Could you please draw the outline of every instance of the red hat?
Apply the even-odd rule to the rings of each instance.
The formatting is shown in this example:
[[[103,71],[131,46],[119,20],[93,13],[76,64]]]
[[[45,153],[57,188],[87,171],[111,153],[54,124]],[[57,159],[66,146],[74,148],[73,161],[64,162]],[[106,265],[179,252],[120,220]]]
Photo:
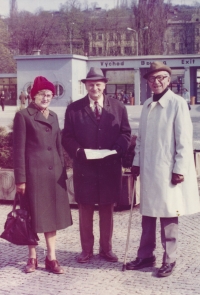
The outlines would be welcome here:
[[[35,78],[33,85],[31,89],[31,96],[33,100],[35,96],[39,91],[46,89],[50,90],[50,92],[51,90],[54,96],[55,94],[55,88],[53,84],[44,77],[43,76],[39,76]]]

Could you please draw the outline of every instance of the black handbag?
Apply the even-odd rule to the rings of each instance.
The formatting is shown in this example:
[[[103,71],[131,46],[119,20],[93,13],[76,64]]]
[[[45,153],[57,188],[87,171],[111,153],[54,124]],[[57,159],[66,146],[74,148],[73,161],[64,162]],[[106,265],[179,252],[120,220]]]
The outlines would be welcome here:
[[[27,210],[23,208],[22,208],[21,204],[20,195],[16,193],[13,205],[13,208],[11,212],[7,215],[7,219],[4,226],[4,230],[0,237],[14,244],[19,245],[38,245],[38,241],[39,239],[36,233],[34,233],[31,227],[31,221],[30,216]],[[20,208],[16,209],[18,199],[20,202]]]

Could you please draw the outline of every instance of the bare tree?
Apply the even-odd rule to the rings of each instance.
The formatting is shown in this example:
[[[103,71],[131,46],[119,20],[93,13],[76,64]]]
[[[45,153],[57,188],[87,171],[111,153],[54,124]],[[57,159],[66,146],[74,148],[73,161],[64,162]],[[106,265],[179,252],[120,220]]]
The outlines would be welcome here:
[[[16,65],[14,60],[10,51],[10,39],[9,34],[7,30],[7,24],[1,18],[0,21],[0,72],[3,73],[12,73],[16,71]]]
[[[13,18],[9,25],[12,36],[12,47],[15,53],[26,54],[32,54],[33,49],[41,49],[46,39],[49,35],[54,25],[53,15],[44,11],[39,11],[36,15],[28,12],[24,11],[19,13]]]
[[[139,0],[138,6],[137,4],[136,6],[132,0],[134,18],[132,18],[134,28],[138,33],[138,39],[139,55],[146,55],[150,54],[153,55],[158,54],[162,54],[163,50],[164,33],[166,29],[167,25],[167,16],[168,4],[164,4],[164,0]]]

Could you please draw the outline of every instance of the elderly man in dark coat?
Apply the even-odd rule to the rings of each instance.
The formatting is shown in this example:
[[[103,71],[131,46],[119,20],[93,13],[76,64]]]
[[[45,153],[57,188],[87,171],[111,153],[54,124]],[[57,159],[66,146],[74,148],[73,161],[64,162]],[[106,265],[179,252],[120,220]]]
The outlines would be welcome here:
[[[106,98],[103,94],[107,80],[100,69],[96,68],[91,68],[85,79],[81,80],[85,85],[88,94],[83,98],[69,105],[66,111],[62,143],[66,150],[73,159],[73,174],[75,195],[75,199],[79,206],[80,235],[82,248],[82,252],[77,259],[79,263],[87,262],[93,254],[93,246],[94,242],[93,229],[93,216],[95,204],[99,204],[100,226],[100,256],[109,261],[114,262],[118,261],[117,257],[112,251],[113,213],[114,203],[119,199],[121,188],[121,170],[122,172],[121,160],[127,149],[129,143],[131,132],[128,120],[126,108],[122,103],[112,98]],[[86,158],[84,149],[103,150],[101,149],[114,150],[116,153],[103,158],[90,160]]]

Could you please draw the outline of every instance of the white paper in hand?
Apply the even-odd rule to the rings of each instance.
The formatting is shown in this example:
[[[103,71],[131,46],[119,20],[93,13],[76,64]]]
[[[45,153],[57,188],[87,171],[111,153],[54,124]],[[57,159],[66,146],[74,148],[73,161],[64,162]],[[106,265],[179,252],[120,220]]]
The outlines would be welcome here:
[[[85,149],[84,149],[86,156],[87,159],[101,159],[108,156],[115,154],[117,154],[116,150],[109,150],[105,149],[101,150]]]

